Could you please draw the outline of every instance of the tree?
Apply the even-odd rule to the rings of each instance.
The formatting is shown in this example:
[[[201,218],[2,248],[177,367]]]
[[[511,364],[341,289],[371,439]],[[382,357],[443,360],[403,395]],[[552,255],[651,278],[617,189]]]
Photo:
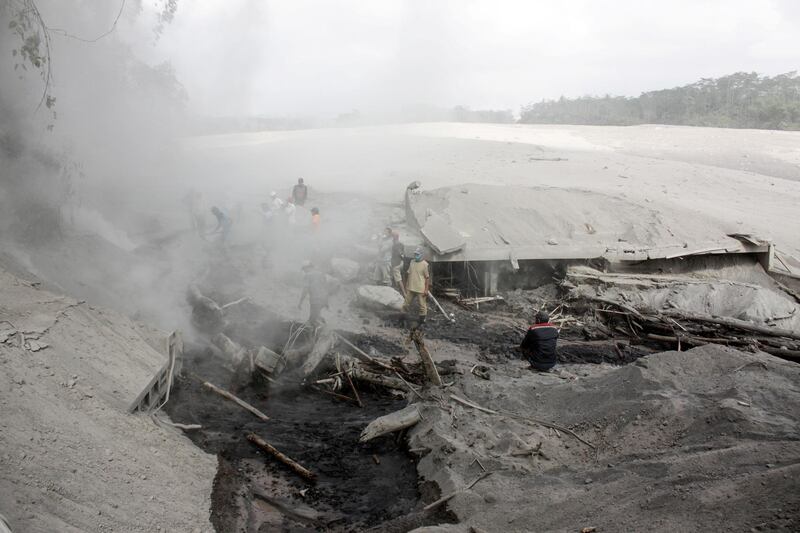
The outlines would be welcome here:
[[[646,92],[635,98],[608,96],[586,96],[572,99],[562,97],[558,100],[546,100],[526,106],[522,109],[520,123],[562,123],[620,125],[649,123],[744,128],[787,129],[800,129],[800,78],[795,71],[772,77],[760,76],[755,73],[738,72],[718,79],[703,78],[694,83],[682,87]]]

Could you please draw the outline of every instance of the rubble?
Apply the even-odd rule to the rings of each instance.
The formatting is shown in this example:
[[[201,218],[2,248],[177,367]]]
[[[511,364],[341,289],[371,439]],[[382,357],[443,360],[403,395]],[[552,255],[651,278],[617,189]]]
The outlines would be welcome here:
[[[401,311],[404,301],[403,297],[398,291],[391,287],[387,286],[365,285],[361,285],[356,290],[356,294],[358,303],[365,308],[380,311],[392,310],[393,311]]]

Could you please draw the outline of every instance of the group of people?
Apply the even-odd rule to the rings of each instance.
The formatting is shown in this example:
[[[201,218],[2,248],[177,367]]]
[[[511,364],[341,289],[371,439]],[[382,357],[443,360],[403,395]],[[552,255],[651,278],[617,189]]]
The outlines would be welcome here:
[[[281,199],[276,191],[271,192],[269,202],[265,202],[260,205],[260,214],[266,226],[271,227],[281,220],[291,226],[297,226],[297,207],[304,207],[308,199],[308,188],[303,178],[299,178],[290,195],[285,201]],[[204,238],[215,235],[219,237],[219,244],[224,247],[228,241],[234,221],[230,214],[223,208],[215,205],[211,207],[211,212],[216,220],[216,225],[210,232],[206,232],[202,214],[199,208],[200,194],[192,190],[184,200],[189,209],[193,228]],[[310,229],[315,233],[319,230],[321,221],[319,207],[311,207]]]
[[[291,226],[295,226],[297,223],[296,217],[297,207],[304,207],[308,197],[308,188],[305,184],[303,178],[299,178],[297,184],[293,187],[291,195],[287,197],[285,201],[281,199],[276,191],[272,191],[270,195],[270,201],[261,204],[261,214],[265,224],[271,226],[280,217]],[[315,231],[319,229],[320,221],[319,209],[313,206],[310,211],[311,213],[311,228]]]
[[[392,286],[404,296],[403,312],[408,313],[411,307],[416,304],[418,311],[418,323],[423,323],[427,315],[427,299],[430,289],[430,270],[428,262],[424,258],[423,251],[420,247],[415,250],[411,259],[406,261],[404,244],[400,240],[398,232],[387,226],[380,239],[376,272],[379,283]]]

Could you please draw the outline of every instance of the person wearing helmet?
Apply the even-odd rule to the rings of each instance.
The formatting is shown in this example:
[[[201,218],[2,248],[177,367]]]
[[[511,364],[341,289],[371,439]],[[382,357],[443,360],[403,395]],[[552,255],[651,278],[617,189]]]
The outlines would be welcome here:
[[[407,314],[414,301],[418,301],[420,322],[424,322],[427,312],[427,296],[430,289],[430,275],[428,262],[423,258],[423,252],[421,248],[417,248],[414,253],[414,258],[411,262],[407,271],[407,275],[406,292],[403,307],[403,311]]]
[[[292,197],[294,204],[299,206],[303,206],[307,200],[308,194],[308,190],[303,178],[298,178],[297,184],[293,187],[292,192]]]
[[[549,322],[549,316],[545,311],[540,311],[535,315],[534,323],[528,330],[519,348],[522,353],[528,359],[533,370],[542,371],[548,371],[556,365],[557,359],[556,350],[559,333],[558,329]]]
[[[302,270],[305,277],[305,284],[298,305],[299,310],[307,297],[309,300],[309,314],[308,323],[315,327],[325,322],[321,315],[322,309],[328,308],[328,290],[326,278],[324,274],[315,268],[311,261],[305,260],[302,265]]]

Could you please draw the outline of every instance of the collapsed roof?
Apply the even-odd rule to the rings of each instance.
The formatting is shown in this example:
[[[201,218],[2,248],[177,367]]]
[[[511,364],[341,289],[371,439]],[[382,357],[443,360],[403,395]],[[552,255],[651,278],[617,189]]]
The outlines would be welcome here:
[[[720,222],[695,211],[675,209],[665,211],[624,198],[586,190],[534,187],[469,184],[424,191],[416,181],[406,190],[406,212],[409,223],[418,229],[427,246],[432,249],[432,261],[510,261],[515,267],[518,260],[535,259],[568,259],[605,258],[612,262],[670,258],[699,254],[767,252],[769,243],[748,235],[729,234]]]

